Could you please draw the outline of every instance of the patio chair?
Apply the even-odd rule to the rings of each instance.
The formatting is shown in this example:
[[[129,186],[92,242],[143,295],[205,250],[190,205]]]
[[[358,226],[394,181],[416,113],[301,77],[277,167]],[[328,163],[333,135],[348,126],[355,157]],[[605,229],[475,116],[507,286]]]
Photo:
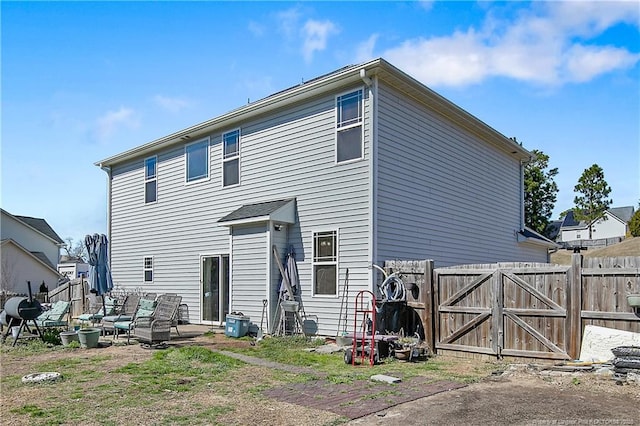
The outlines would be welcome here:
[[[103,317],[113,315],[116,313],[117,305],[117,300],[114,298],[105,295],[104,302],[104,307],[102,304],[102,299],[98,297],[96,307],[95,305],[93,309],[93,313],[85,313],[78,316],[77,319],[82,322],[90,322],[93,324],[99,322]],[[106,316],[104,312],[106,307]]]
[[[136,294],[128,294],[125,298],[118,313],[114,315],[110,315],[103,317],[101,322],[102,324],[103,334],[107,332],[116,332],[114,324],[119,321],[131,321],[133,318],[138,307],[140,296]]]
[[[171,318],[171,327],[174,327],[178,336],[180,336],[179,329],[178,331],[180,305],[182,301],[182,297],[174,293],[165,293],[167,294],[162,294],[157,298],[158,302],[162,301],[166,301],[176,305],[176,308]]]
[[[50,309],[41,313],[35,320],[38,327],[46,328],[49,327],[67,327],[69,322],[63,319],[69,312],[71,307],[71,302],[67,301],[57,301],[52,304]]]
[[[128,321],[116,321],[113,325],[115,330],[114,332],[116,339],[118,335],[120,330],[126,331],[127,335],[127,343],[129,343],[131,335],[131,331],[134,326],[136,321],[141,318],[145,318],[153,316],[154,311],[156,307],[157,302],[154,300],[150,300],[142,298],[138,302],[138,307],[133,318]]]
[[[140,316],[134,321],[131,332],[138,341],[153,344],[164,342],[170,340],[170,333],[172,325],[172,321],[175,317],[181,300],[180,296],[169,299],[165,298],[160,298],[156,307],[152,315],[147,317]]]

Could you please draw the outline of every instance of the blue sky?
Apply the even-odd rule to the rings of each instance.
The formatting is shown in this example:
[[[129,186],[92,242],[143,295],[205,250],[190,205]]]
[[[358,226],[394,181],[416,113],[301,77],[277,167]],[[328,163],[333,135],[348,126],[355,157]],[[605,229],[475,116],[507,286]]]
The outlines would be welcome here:
[[[106,232],[106,174],[92,164],[102,159],[211,118],[268,95],[344,66],[383,57],[507,136],[516,138],[528,149],[540,149],[550,156],[550,166],[560,169],[556,180],[560,189],[554,215],[573,206],[573,189],[584,169],[595,163],[603,168],[615,206],[638,205],[640,196],[640,7],[634,2],[193,2],[1,2],[2,87],[1,206],[10,213],[45,218],[62,238],[82,239],[86,233]]]

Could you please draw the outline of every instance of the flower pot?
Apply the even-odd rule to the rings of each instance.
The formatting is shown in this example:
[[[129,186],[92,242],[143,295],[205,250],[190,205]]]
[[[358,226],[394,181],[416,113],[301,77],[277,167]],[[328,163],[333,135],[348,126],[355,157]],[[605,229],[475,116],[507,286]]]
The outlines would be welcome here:
[[[640,306],[640,294],[631,294],[627,295],[627,301],[630,306],[635,308],[639,308]]]
[[[61,332],[60,335],[61,341],[63,346],[67,346],[72,342],[77,341],[75,342],[79,341],[79,337],[77,332],[75,331],[67,331],[65,332]]]
[[[98,342],[100,334],[100,329],[96,328],[87,328],[78,330],[78,337],[80,344],[81,348],[94,348],[98,346]]]

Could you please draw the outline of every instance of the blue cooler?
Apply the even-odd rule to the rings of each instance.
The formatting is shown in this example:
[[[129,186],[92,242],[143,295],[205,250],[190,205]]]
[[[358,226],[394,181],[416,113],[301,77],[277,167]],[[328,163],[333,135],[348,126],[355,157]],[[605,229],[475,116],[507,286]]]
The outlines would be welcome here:
[[[225,336],[238,338],[246,335],[248,331],[249,327],[250,317],[230,314],[226,314]]]

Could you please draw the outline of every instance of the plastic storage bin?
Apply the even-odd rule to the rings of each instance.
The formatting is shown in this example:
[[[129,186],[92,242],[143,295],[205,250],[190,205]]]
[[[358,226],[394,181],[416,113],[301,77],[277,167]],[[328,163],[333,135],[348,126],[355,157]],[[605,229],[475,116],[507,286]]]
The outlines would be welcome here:
[[[244,316],[240,316],[231,314],[227,314],[226,317],[225,334],[226,336],[238,338],[246,335],[248,331],[249,327],[250,317]]]

